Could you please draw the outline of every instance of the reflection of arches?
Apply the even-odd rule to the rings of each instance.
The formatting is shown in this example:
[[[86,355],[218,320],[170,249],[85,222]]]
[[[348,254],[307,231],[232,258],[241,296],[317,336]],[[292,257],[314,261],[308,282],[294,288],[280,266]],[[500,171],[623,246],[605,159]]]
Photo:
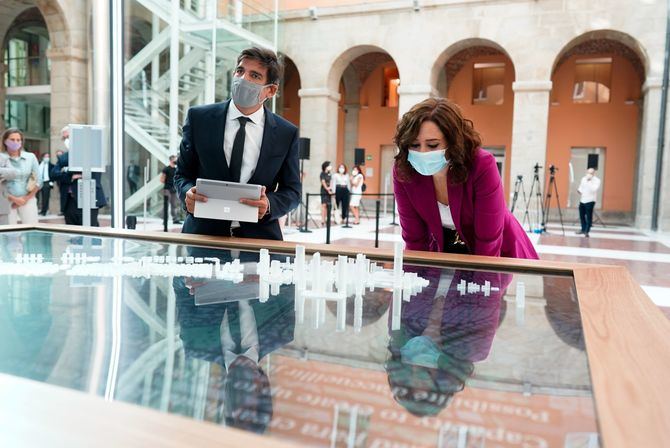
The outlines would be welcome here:
[[[641,89],[648,67],[646,52],[635,39],[621,32],[609,30],[600,30],[583,34],[570,41],[556,56],[552,69],[552,86],[548,125],[546,163],[555,165],[563,173],[573,172],[573,176],[564,175],[556,177],[559,196],[563,198],[562,206],[568,206],[575,217],[579,199],[576,190],[588,164],[597,164],[601,185],[602,200],[596,201],[596,206],[607,212],[616,212],[618,219],[630,220],[633,216],[634,193],[630,186],[635,184],[635,166],[638,157]]]
[[[286,119],[299,127],[300,125],[300,99],[298,93],[301,87],[301,79],[299,71],[292,59],[285,55],[281,56],[284,66],[284,72],[279,91],[278,113]]]

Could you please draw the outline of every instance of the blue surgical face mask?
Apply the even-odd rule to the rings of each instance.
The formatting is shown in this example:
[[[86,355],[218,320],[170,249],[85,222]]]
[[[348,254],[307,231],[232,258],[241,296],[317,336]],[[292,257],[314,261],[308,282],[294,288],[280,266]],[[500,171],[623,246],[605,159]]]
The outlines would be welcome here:
[[[423,152],[413,150],[409,150],[408,157],[408,161],[416,171],[422,175],[427,176],[435,174],[446,167],[448,165],[448,161],[445,156],[446,152],[446,148],[441,150],[438,150]]]
[[[260,94],[264,88],[272,84],[265,85],[261,85],[253,83],[241,77],[234,77],[232,84],[232,97],[236,106],[247,108],[255,107],[266,100],[260,101]]]

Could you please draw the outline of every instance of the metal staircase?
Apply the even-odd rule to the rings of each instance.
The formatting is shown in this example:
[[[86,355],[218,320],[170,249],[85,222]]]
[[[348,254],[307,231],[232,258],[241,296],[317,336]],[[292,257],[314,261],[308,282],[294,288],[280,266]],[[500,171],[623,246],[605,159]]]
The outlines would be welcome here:
[[[250,42],[263,46],[272,46],[267,40],[259,36],[253,36],[244,24],[228,21],[229,13],[222,17],[217,17],[218,0],[180,0],[180,11],[173,16],[171,0],[133,0],[160,19],[161,26],[155,37],[126,63],[124,69],[126,87],[124,103],[125,111],[125,134],[131,138],[156,161],[166,166],[170,154],[176,153],[181,131],[178,123],[183,123],[187,110],[191,105],[213,101],[227,96],[227,73],[233,69],[230,65],[239,50]],[[163,204],[159,196],[162,185],[159,180],[160,174],[156,176],[125,200],[125,212],[132,212],[142,207],[145,196],[153,199],[151,204]],[[173,75],[169,67],[155,62],[169,60],[173,26],[179,27],[180,55],[177,78],[178,92],[170,92]],[[170,104],[178,103],[176,120],[170,120]],[[249,2],[236,1],[230,3],[250,10]],[[213,34],[212,29],[223,30],[226,36]],[[176,25],[172,23],[174,17],[178,17]]]

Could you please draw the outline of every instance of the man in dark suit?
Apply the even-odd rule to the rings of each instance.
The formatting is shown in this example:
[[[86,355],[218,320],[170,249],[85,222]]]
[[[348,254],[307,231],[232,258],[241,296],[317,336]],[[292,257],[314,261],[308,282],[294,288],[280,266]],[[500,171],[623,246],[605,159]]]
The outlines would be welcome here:
[[[47,215],[49,209],[50,195],[53,183],[50,177],[50,173],[54,166],[54,164],[50,162],[50,157],[49,153],[44,153],[42,156],[42,160],[39,166],[39,178],[42,183],[42,187],[38,193],[41,202],[40,215],[45,216]]]
[[[233,80],[232,99],[222,103],[194,107],[189,110],[183,128],[183,134],[175,177],[175,188],[188,214],[182,229],[182,233],[189,233],[283,240],[278,218],[285,215],[299,204],[301,189],[298,164],[298,128],[264,107],[264,102],[274,96],[277,92],[281,71],[281,67],[274,52],[265,49],[251,48],[243,51],[238,58]],[[198,193],[195,186],[197,178],[201,178],[263,185],[260,200],[242,199],[242,203],[258,207],[258,223],[234,222],[193,217],[195,201],[207,201],[206,197]]]
[[[83,214],[77,200],[77,180],[82,178],[82,173],[69,171],[69,153],[65,152],[59,158],[57,163],[51,171],[50,176],[52,180],[58,182],[60,193],[60,198],[66,224],[75,225],[82,225],[83,221]],[[98,210],[107,204],[101,184],[101,173],[92,173],[92,177],[96,183],[96,195],[94,204],[97,208],[91,208],[91,226],[99,227],[98,216]]]

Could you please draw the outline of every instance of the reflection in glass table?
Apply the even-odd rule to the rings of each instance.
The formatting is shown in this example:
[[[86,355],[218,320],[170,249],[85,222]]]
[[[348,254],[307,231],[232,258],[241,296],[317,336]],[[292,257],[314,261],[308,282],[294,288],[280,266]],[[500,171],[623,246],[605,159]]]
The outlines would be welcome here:
[[[326,276],[272,286],[264,284],[258,264],[264,254],[104,237],[94,238],[38,231],[0,233],[0,371],[185,416],[316,446],[541,446],[588,447],[598,445],[597,424],[574,284],[570,277],[464,270],[403,264],[403,274],[426,281],[408,295],[399,294],[392,282],[356,290],[356,271],[345,271],[346,289],[338,289],[337,259],[320,257],[330,267]],[[380,262],[364,271],[393,276],[395,264]],[[324,298],[304,296],[303,291],[318,281]],[[295,266],[296,259],[273,253],[268,260]],[[327,299],[337,292],[345,298]],[[227,274],[216,276],[227,265]]]

